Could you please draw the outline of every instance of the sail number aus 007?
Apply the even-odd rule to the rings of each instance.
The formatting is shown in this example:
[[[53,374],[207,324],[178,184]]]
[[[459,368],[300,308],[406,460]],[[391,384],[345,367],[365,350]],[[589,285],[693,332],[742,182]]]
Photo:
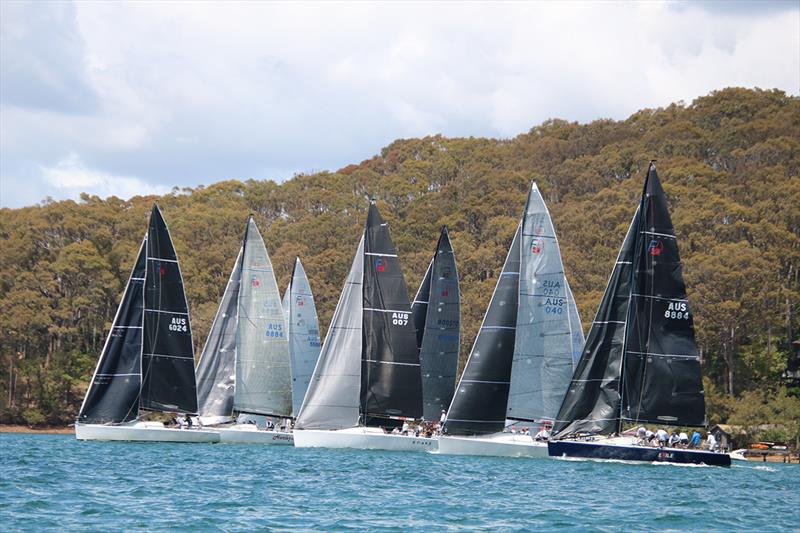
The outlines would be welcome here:
[[[672,319],[681,319],[688,320],[690,315],[687,303],[678,301],[679,302],[670,302],[664,314],[665,318]]]
[[[184,332],[188,332],[187,322],[187,318],[173,317],[169,325],[169,331]]]
[[[409,318],[409,313],[395,312],[392,315],[392,325],[398,325],[403,326],[408,324]]]

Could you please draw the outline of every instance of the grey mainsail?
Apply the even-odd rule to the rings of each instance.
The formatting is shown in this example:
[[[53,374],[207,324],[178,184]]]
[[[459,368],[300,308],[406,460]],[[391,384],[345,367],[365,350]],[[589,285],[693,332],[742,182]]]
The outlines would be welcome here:
[[[296,416],[300,409],[320,353],[320,343],[318,319],[313,296],[308,279],[299,257],[295,262],[289,286],[284,297],[284,309],[286,314],[289,339],[289,348],[292,372],[292,416]]]
[[[330,325],[296,422],[297,429],[339,429],[358,426],[360,406],[362,334],[363,312],[362,293],[364,270],[364,240],[362,236]]]
[[[245,237],[240,290],[239,295],[236,370],[236,381],[234,397],[234,410],[239,412],[289,417],[292,411],[291,386],[291,375],[285,317],[271,262],[259,231],[251,216],[248,220]]]
[[[570,315],[574,306],[565,276],[558,242],[550,215],[538,188],[534,182],[529,192],[522,224],[518,309],[514,352],[507,415],[509,419],[533,421],[554,420],[572,376],[573,370],[573,341],[579,338],[582,345],[582,331],[578,322],[574,329]]]
[[[423,419],[427,420],[438,420],[442,410],[446,410],[450,404],[454,393],[460,340],[460,289],[455,257],[446,226],[442,228],[436,251],[425,275],[412,305],[412,311],[420,348],[420,362],[422,378]]]
[[[572,353],[573,371],[576,368],[581,355],[585,339],[579,314],[576,302],[572,293],[569,283],[565,279],[569,312],[570,328],[572,332]]]
[[[243,256],[243,248],[240,248],[238,255],[213,322],[196,370],[198,386],[198,405],[199,413],[205,424],[220,423],[231,419],[235,385],[236,339],[238,320],[238,301],[241,278],[241,264]]]

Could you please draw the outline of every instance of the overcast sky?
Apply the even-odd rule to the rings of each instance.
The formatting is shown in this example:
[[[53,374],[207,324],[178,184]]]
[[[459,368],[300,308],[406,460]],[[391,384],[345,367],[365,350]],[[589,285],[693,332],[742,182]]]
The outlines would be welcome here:
[[[663,106],[729,86],[778,88],[796,95],[800,92],[800,4],[799,0],[755,2],[639,3],[319,3],[15,2],[0,1],[0,207],[32,205],[46,197],[75,199],[81,191],[124,197],[231,179],[289,179],[294,173],[336,169],[369,158],[394,139],[427,135],[512,137],[554,117],[586,122],[599,118],[623,119],[640,108]]]

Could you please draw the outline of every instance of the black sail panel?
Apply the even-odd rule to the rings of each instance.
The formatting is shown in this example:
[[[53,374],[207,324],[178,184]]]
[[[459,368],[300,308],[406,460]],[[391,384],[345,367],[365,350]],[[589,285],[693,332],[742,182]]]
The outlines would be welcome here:
[[[78,423],[115,423],[133,421],[138,415],[138,400],[141,377],[141,366],[143,293],[146,259],[145,243],[143,242],[102,352],[91,383],[78,416]]]
[[[361,396],[361,412],[366,421],[376,417],[405,417],[418,418],[422,416],[421,383],[418,349],[407,289],[395,248],[390,236],[388,225],[381,216],[375,205],[371,203],[368,214],[364,242],[363,307]]]
[[[518,226],[484,318],[447,414],[444,432],[451,435],[467,435],[495,433],[503,430],[505,424],[515,339],[519,287],[520,237],[521,228]]]
[[[695,341],[693,318],[687,299],[678,248],[664,193],[654,166],[651,165],[643,194],[641,219],[634,260],[635,271],[631,297],[631,308],[623,376],[623,418],[640,422],[675,424],[687,426],[699,426],[705,423],[704,399],[698,348]]]
[[[197,398],[191,330],[182,277],[168,230],[158,207],[154,205],[151,214],[146,247],[147,251],[147,262],[145,287],[144,342],[142,352],[142,383],[140,407],[145,409],[197,413]]]
[[[555,422],[553,432],[558,437],[581,433],[606,434],[614,432],[619,420],[620,392],[620,377],[625,337],[625,325],[627,317],[631,282],[632,263],[640,212],[638,208],[622,245],[604,294],[589,332],[579,361]]]
[[[427,420],[438,420],[442,411],[449,407],[454,393],[460,341],[460,289],[455,257],[446,227],[443,226],[434,258],[426,278],[429,282],[427,311],[422,326],[424,332],[420,352],[420,360],[422,379],[423,418]],[[415,314],[415,326],[417,318]]]

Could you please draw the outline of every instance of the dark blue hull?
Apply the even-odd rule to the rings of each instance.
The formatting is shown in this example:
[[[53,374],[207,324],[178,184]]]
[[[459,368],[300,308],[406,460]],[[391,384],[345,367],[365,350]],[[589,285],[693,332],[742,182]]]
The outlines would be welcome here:
[[[582,441],[549,441],[548,446],[549,457],[560,457],[651,462],[664,462],[684,464],[703,464],[711,466],[731,466],[731,459],[728,454],[697,450],[669,448],[657,448],[641,446],[631,446],[598,442]]]

